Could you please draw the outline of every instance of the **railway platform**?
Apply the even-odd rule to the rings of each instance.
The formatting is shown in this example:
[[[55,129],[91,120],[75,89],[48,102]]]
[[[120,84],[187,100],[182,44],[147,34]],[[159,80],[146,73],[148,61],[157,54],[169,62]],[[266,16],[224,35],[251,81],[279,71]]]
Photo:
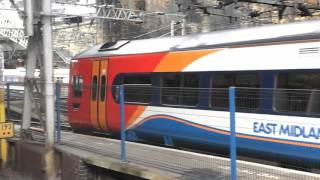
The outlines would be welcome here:
[[[60,153],[72,153],[82,159],[86,164],[119,172],[147,179],[222,179],[230,179],[230,162],[228,158],[224,158],[185,151],[131,142],[127,142],[127,162],[122,162],[119,160],[120,154],[120,141],[118,140],[91,136],[76,134],[64,131],[61,145],[57,145],[56,148]],[[290,180],[313,179],[320,179],[320,175],[277,167],[242,161],[238,161],[238,179],[265,179]]]
[[[55,146],[58,161],[61,174],[61,179],[104,179],[106,172],[110,172],[115,173],[122,177],[127,176],[123,179],[205,179],[230,179],[230,159],[214,156],[162,147],[131,142],[126,142],[127,152],[127,162],[120,161],[120,150],[121,146],[119,140],[87,135],[77,134],[70,132],[62,132],[61,144]],[[283,180],[320,179],[320,175],[316,174],[266,165],[238,160],[237,163],[238,179],[244,180],[251,179]],[[27,148],[30,144],[21,149],[29,151],[36,151],[32,154],[42,154],[42,152],[33,148]],[[39,143],[42,137],[35,137]],[[17,142],[20,138],[16,138],[12,143]]]

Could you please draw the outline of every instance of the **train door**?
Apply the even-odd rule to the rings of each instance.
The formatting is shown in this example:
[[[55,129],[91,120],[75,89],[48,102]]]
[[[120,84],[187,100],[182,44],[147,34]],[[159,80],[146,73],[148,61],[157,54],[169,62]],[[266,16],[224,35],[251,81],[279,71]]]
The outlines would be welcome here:
[[[108,90],[107,85],[107,74],[108,64],[107,60],[94,60],[92,66],[91,86],[91,90],[90,111],[90,119],[92,124],[95,129],[105,130],[106,131],[108,130],[107,126],[106,117],[107,113],[106,112],[106,91]]]

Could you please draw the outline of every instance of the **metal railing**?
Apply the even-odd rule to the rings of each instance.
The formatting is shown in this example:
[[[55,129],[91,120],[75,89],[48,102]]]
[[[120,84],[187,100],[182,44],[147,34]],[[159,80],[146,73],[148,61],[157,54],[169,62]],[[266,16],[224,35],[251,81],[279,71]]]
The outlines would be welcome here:
[[[181,117],[186,117],[204,119],[229,119],[229,123],[225,122],[226,126],[222,124],[216,128],[226,130],[223,132],[229,136],[229,142],[225,142],[229,148],[230,168],[230,179],[234,180],[239,178],[238,169],[242,175],[244,171],[252,173],[257,170],[243,170],[243,165],[237,167],[238,161],[237,150],[239,147],[237,143],[238,139],[243,143],[243,139],[238,137],[251,136],[250,133],[246,134],[251,127],[258,139],[262,137],[263,141],[268,141],[268,134],[277,134],[281,135],[281,130],[275,130],[269,129],[269,123],[276,127],[276,123],[285,123],[294,124],[298,122],[285,121],[283,117],[297,119],[306,118],[312,118],[320,115],[320,111],[317,104],[320,103],[320,98],[315,98],[319,90],[293,90],[250,88],[237,88],[233,87],[227,88],[210,88],[206,89],[196,88],[171,88],[168,94],[168,88],[135,86],[137,87],[119,85],[119,87],[112,87],[118,89],[118,99],[120,110],[120,119],[121,155],[120,159],[124,162],[127,162],[127,152],[129,151],[126,146],[127,138],[133,131],[138,131],[134,134],[143,133],[156,136],[163,136],[164,144],[173,145],[172,135],[169,129],[166,137],[147,130],[134,130],[126,120],[133,117],[125,117],[126,111],[130,106],[135,105],[152,107],[156,106],[160,106],[157,110],[153,110],[146,108],[143,115],[140,114],[136,119],[151,119],[147,114],[159,114],[156,116],[162,116],[168,113],[169,118],[174,118],[172,114],[179,117],[176,121],[186,121],[186,123],[191,123]],[[257,152],[252,159],[250,154],[248,157],[256,162],[262,162],[274,164],[276,162],[290,169],[303,169],[309,172],[309,168],[301,167],[308,164],[299,164],[293,160],[286,162],[286,157],[275,158],[276,154],[270,161],[260,157],[264,156],[263,149],[268,148],[270,153],[270,147],[265,147],[261,146],[261,150],[257,149]],[[181,103],[180,98],[187,98],[192,99],[197,103]],[[278,107],[279,102],[281,104],[287,103],[292,107],[285,110]],[[206,141],[203,139],[197,139],[194,134],[189,133],[188,138],[191,137],[196,141]],[[311,122],[307,122],[301,126],[319,126]],[[200,114],[192,114],[194,109],[199,109],[203,112]],[[162,101],[164,96],[171,101],[166,101],[174,104],[167,104]],[[253,127],[247,126],[249,118],[253,123]],[[261,175],[272,176],[261,169]],[[217,110],[216,114],[210,113],[208,110]],[[243,144],[241,149],[241,159],[243,159]],[[282,98],[286,95],[290,95],[290,98]],[[223,112],[229,112],[229,117]],[[319,161],[314,167],[319,167]],[[180,138],[177,133],[175,139]],[[310,113],[310,109],[313,109],[313,114]],[[260,152],[259,158],[255,156]],[[236,116],[236,111],[241,113]],[[280,119],[275,119],[278,114]],[[143,90],[139,90],[139,88],[147,88]],[[268,120],[268,116],[274,116]],[[257,124],[264,127],[259,128]],[[191,109],[187,111],[181,109]],[[205,110],[207,114],[203,114]],[[282,135],[285,133],[283,129]],[[313,151],[309,149],[305,151]],[[177,108],[182,110],[176,110]]]
[[[308,164],[302,161],[291,159],[290,161],[273,151],[275,155],[271,157],[265,152],[270,151],[272,141],[290,143],[283,146],[300,148],[294,144],[300,145],[305,144],[311,147],[304,147],[305,155],[316,152],[319,142],[310,143],[301,141],[308,128],[318,127],[317,118],[320,113],[315,109],[312,114],[308,114],[308,107],[317,107],[316,90],[289,90],[246,88],[226,88],[222,89],[206,88],[172,88],[170,93],[161,93],[163,89],[159,87],[127,86],[122,85],[118,86],[106,87],[106,97],[113,103],[112,107],[107,103],[105,107],[112,116],[114,124],[108,124],[118,131],[113,133],[120,139],[118,152],[113,152],[124,162],[138,161],[130,141],[167,145],[171,147],[187,148],[194,152],[206,152],[208,158],[189,161],[192,165],[177,161],[176,168],[169,171],[177,171],[183,169],[189,170],[195,167],[213,167],[222,171],[228,170],[230,172],[219,176],[234,180],[246,174],[254,174],[251,178],[258,177],[267,179],[280,171],[281,177],[290,177],[291,171],[283,170],[276,171],[277,167],[266,172],[263,165],[254,167],[242,159],[248,159],[257,164],[261,162],[276,163],[291,169],[310,171],[310,169],[319,167],[320,163]],[[68,117],[66,100],[72,87],[67,84],[56,83],[56,120],[57,126],[56,143],[60,144],[64,140],[62,131],[64,122],[63,116]],[[295,108],[284,111],[277,110],[277,103],[294,103],[293,98],[300,98],[302,91],[304,96],[310,96],[304,99],[304,111],[297,112]],[[20,90],[15,90],[10,86],[18,86],[15,84],[7,84],[7,111],[20,101],[23,94]],[[161,103],[162,97],[179,96],[193,100],[186,103],[180,103],[174,100],[170,101],[179,104],[165,104]],[[161,158],[156,156],[148,157],[147,151],[144,155],[149,158],[150,162],[142,161],[144,165],[154,166],[154,161],[162,161],[163,167],[171,161],[162,158],[170,155],[161,154]],[[91,94],[92,86],[82,86],[80,95]],[[304,127],[304,135],[300,133],[281,129],[286,127],[291,128],[296,128]],[[252,150],[243,146],[252,146],[255,142],[260,147]],[[279,99],[279,92],[281,98],[289,92],[291,98]],[[97,98],[101,98],[101,92],[97,92]],[[209,171],[203,174],[215,174]],[[193,177],[194,173],[189,173],[188,176]],[[293,149],[288,148],[288,153]],[[143,92],[140,88],[146,88]],[[282,136],[288,136],[285,140]],[[310,135],[308,140],[313,139]],[[292,92],[297,92],[295,96]],[[188,138],[188,142],[183,141]],[[216,158],[216,154],[221,157]],[[215,140],[219,141],[218,145]],[[221,103],[211,102],[216,101]]]

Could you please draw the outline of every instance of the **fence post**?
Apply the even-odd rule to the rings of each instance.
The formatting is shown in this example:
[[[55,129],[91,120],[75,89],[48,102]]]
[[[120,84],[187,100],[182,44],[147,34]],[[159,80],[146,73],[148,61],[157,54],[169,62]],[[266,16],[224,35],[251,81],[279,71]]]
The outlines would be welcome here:
[[[10,98],[11,100],[10,93],[10,83],[7,83],[6,86],[6,94],[7,98],[6,96],[7,102],[7,109],[6,107],[7,111],[7,119],[10,120]]]
[[[229,87],[229,101],[230,119],[230,149],[231,167],[231,180],[236,180],[237,178],[237,166],[236,161],[237,157],[236,146],[236,133],[235,114],[235,87]]]
[[[120,118],[121,134],[121,161],[125,162],[126,160],[126,152],[125,137],[126,139],[125,130],[125,113],[124,98],[125,94],[124,93],[124,86],[122,85],[120,85],[119,94],[120,110]]]
[[[59,144],[61,143],[61,118],[60,114],[61,110],[60,103],[61,89],[61,85],[59,81],[57,82],[56,83],[56,115],[57,117],[56,122],[57,120],[56,124],[57,128],[56,127],[57,139],[56,141],[58,145]]]

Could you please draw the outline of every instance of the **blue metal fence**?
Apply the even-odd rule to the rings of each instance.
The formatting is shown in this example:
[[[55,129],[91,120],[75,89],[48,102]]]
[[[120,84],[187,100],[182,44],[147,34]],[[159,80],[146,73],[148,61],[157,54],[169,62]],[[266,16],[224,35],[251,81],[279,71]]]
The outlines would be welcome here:
[[[229,101],[230,121],[230,167],[231,180],[237,180],[237,166],[236,159],[237,161],[237,156],[236,131],[236,122],[235,118],[236,104],[236,100],[235,91],[236,91],[235,87],[231,87],[228,89],[229,97]],[[127,161],[126,156],[126,142],[125,144],[126,138],[125,115],[125,92],[124,88],[126,88],[122,85],[118,86],[117,86],[119,98],[120,112],[120,118],[121,138],[121,159],[124,163],[125,162]]]
[[[237,178],[237,166],[236,161],[237,157],[236,144],[236,128],[235,123],[236,125],[235,118],[235,106],[236,108],[235,99],[235,87],[230,87],[229,90],[229,102],[230,120],[230,149],[231,167],[231,178],[232,180],[236,180]]]
[[[60,100],[61,96],[61,86],[60,82],[56,82],[56,99],[55,103],[56,107],[55,106],[56,114],[56,143],[59,144],[61,143],[61,114],[60,116],[61,112],[61,104]]]
[[[224,150],[227,150],[225,146],[230,145],[230,159],[210,161],[210,157],[202,162],[190,161],[200,168],[205,164],[215,163],[215,169],[220,168],[221,172],[223,171],[223,177],[227,177],[234,180],[243,176],[243,174],[254,174],[257,176],[272,176],[262,171],[260,172],[258,168],[252,168],[252,165],[244,164],[242,160],[237,162],[237,146],[240,155],[240,146],[244,139],[238,138],[236,134],[251,128],[249,123],[244,123],[245,120],[256,118],[250,115],[245,117],[237,116],[239,122],[243,122],[236,127],[236,118],[235,114],[236,110],[241,114],[246,106],[248,112],[257,107],[256,103],[263,101],[256,96],[258,89],[239,88],[231,87],[227,89],[218,88],[214,89],[198,89],[199,94],[195,94],[191,88],[185,90],[177,89],[165,89],[167,93],[173,98],[169,101],[188,103],[191,102],[186,100],[194,100],[193,96],[199,96],[207,100],[200,103],[199,107],[203,104],[216,105],[218,102],[221,108],[216,111],[207,111],[203,113],[206,109],[202,107],[193,112],[193,107],[182,108],[163,104],[145,107],[147,103],[141,105],[144,114],[135,113],[131,113],[129,117],[125,117],[125,110],[135,106],[131,104],[138,104],[132,101],[138,97],[146,101],[151,98],[150,94],[154,91],[159,92],[162,90],[157,87],[151,90],[149,86],[147,91],[139,91],[139,88],[135,88],[121,85],[116,87],[108,87],[112,92],[116,102],[119,102],[120,112],[120,118],[119,119],[121,131],[120,133],[121,141],[120,153],[118,150],[116,156],[120,158],[122,162],[129,162],[131,155],[130,144],[125,142],[135,139],[137,141],[144,140],[139,129],[135,129],[140,120],[156,117],[165,116],[173,119],[175,115],[177,121],[183,121],[183,118],[196,119],[195,122],[205,123],[201,119],[205,119],[214,124],[220,132],[223,131],[221,136],[214,136],[220,138],[225,145]],[[61,83],[57,83],[56,86],[56,142],[58,145],[61,141],[61,129],[65,122],[61,116],[68,117],[64,114],[67,110],[66,105],[67,94],[65,90],[68,86],[61,87]],[[301,100],[297,106],[297,102],[292,99],[292,90],[281,90],[276,91],[273,89],[260,89],[264,99],[271,100],[276,96],[276,103],[280,103],[278,108],[296,108],[292,110],[298,110],[302,109]],[[170,121],[168,126],[162,129],[170,129],[171,124],[174,131],[162,133],[164,139],[151,139],[154,140],[163,140],[165,145],[172,145],[176,143],[173,137],[178,130],[175,126],[176,121]],[[10,106],[15,109],[17,95],[22,95],[20,92],[17,94],[14,90],[10,90],[11,86],[15,86],[15,84],[7,84],[7,110],[10,114]],[[212,135],[199,137],[194,137],[191,131],[188,138],[200,142],[208,142],[209,145]],[[294,98],[301,98],[302,95],[310,94],[311,99],[316,100],[314,90],[309,93],[299,94],[295,94]],[[287,100],[290,106],[286,107],[283,104],[284,98],[283,94],[287,95],[291,95]],[[316,111],[318,106],[317,101],[312,103],[305,103],[305,106],[317,105],[312,111]],[[153,124],[144,129],[144,132],[152,134],[148,127],[156,127]],[[125,118],[133,120],[127,125],[131,126],[126,130],[126,125]],[[161,125],[166,126],[168,121],[165,121],[155,128],[161,129]],[[177,162],[178,166],[185,167],[184,162]],[[272,119],[265,118],[263,122],[272,122]],[[252,130],[258,131],[254,124]],[[211,101],[213,95],[215,98],[215,102]],[[91,90],[92,87],[84,87]],[[162,100],[159,96],[157,100]],[[261,103],[264,107],[266,103]],[[223,122],[217,124],[216,121]],[[253,121],[249,121],[254,123],[258,120]],[[226,123],[229,119],[230,124]],[[161,94],[162,97],[167,94]],[[269,172],[276,170],[271,169]],[[12,118],[16,114],[12,114]],[[132,124],[131,122],[137,122]],[[229,132],[230,136],[227,136]]]
[[[124,91],[124,87],[125,86],[121,85],[119,87],[119,92],[120,110],[120,117],[121,135],[121,160],[125,162],[126,160],[126,146],[125,142],[126,138],[125,117],[125,113],[124,96],[125,96]]]
[[[9,119],[9,121],[11,117],[10,112],[10,98],[11,100],[10,93],[10,83],[7,83],[6,86],[6,93],[7,105],[6,110],[7,108],[7,119]]]

